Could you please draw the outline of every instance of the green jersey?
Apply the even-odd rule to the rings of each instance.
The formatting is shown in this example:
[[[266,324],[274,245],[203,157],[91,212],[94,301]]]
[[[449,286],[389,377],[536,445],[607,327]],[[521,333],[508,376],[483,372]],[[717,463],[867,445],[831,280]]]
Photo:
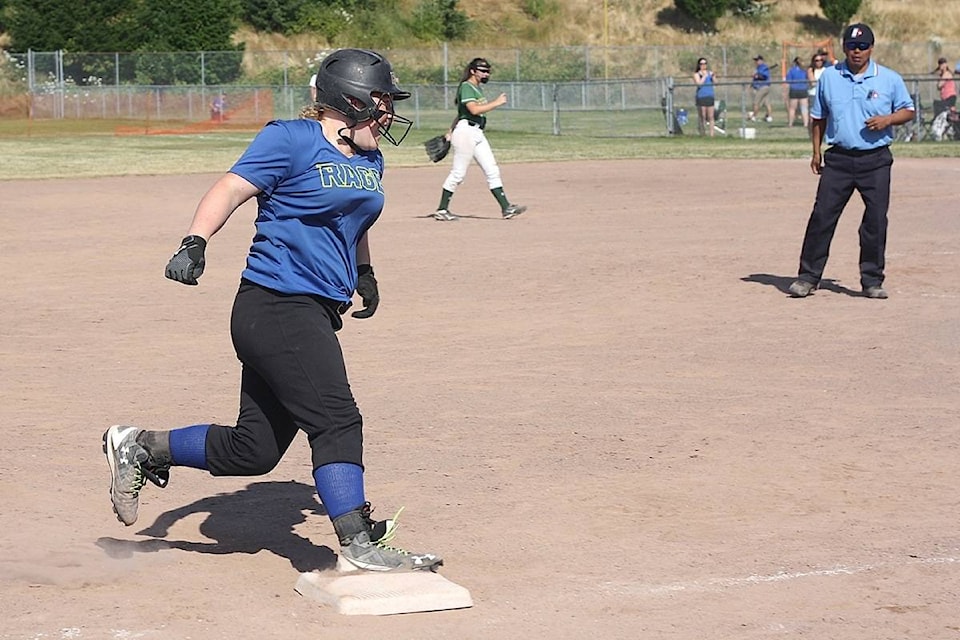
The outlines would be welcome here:
[[[476,102],[484,105],[486,101],[479,87],[468,81],[464,81],[458,86],[457,98],[458,120],[463,119],[476,124],[481,128],[485,128],[486,119],[485,115],[473,115],[467,108],[468,102]]]

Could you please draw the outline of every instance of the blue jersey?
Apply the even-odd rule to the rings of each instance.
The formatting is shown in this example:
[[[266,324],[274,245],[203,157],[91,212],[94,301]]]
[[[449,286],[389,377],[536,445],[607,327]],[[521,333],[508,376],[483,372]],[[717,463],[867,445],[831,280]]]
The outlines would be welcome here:
[[[696,94],[696,98],[711,98],[715,97],[714,88],[714,77],[712,72],[707,72],[702,84],[697,87]]]
[[[807,92],[808,87],[807,73],[805,69],[794,65],[788,71],[785,78],[791,90]]]
[[[343,302],[349,301],[356,287],[356,248],[359,240],[379,217],[385,202],[381,181],[384,163],[380,150],[360,152],[349,159],[324,137],[319,121],[307,119],[268,122],[230,171],[259,188],[256,230],[242,277],[280,293],[317,295]]]
[[[762,61],[760,64],[756,66],[756,70],[751,85],[755,90],[763,87],[770,86],[770,68]]]
[[[894,131],[892,126],[880,131],[870,131],[865,124],[866,120],[877,115],[887,115],[902,109],[914,110],[914,103],[900,75],[892,70],[870,61],[864,73],[859,76],[853,75],[844,61],[825,70],[818,81],[817,96],[811,105],[810,116],[816,119],[826,119],[825,141],[829,144],[852,150],[867,150],[890,145],[893,140]]]

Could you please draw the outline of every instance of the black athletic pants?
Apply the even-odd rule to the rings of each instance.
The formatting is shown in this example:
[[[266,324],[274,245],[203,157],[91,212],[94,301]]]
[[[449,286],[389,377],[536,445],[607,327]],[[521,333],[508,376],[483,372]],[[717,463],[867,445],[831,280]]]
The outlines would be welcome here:
[[[335,462],[344,462],[362,465],[362,419],[351,392],[339,342],[335,333],[342,325],[337,302],[314,296],[282,294],[242,280],[233,306],[231,332],[236,354],[242,364],[239,417],[236,427],[212,425],[206,436],[207,465],[212,476],[247,476],[265,474],[275,467],[299,430],[305,432],[311,447],[313,468]]]
[[[813,209],[807,225],[800,258],[799,279],[816,284],[820,282],[829,254],[829,248],[841,214],[855,190],[860,193],[865,209],[859,229],[861,287],[881,286],[884,280],[885,252],[890,194],[890,181],[893,156],[888,147],[867,151],[853,151],[832,147],[824,153],[824,163]]]

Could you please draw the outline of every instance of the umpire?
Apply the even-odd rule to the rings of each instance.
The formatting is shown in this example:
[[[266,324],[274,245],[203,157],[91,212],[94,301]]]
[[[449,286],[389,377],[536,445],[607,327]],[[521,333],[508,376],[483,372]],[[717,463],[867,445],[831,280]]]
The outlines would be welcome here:
[[[820,177],[815,202],[807,226],[801,252],[798,278],[788,287],[791,297],[802,298],[812,293],[820,282],[829,254],[829,247],[842,212],[855,190],[859,192],[866,208],[859,228],[861,287],[867,298],[884,299],[889,296],[883,287],[891,169],[893,158],[889,147],[894,137],[893,126],[909,122],[914,116],[914,104],[900,74],[871,60],[875,38],[869,26],[858,22],[845,28],[842,39],[845,60],[825,70],[818,81],[817,96],[811,106],[812,151],[811,170]],[[830,146],[824,154],[821,149],[824,138]]]

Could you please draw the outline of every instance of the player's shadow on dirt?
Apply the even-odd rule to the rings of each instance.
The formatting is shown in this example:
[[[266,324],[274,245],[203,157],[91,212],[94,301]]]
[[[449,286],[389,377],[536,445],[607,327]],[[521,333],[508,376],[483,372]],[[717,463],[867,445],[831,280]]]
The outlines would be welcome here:
[[[744,282],[751,282],[774,287],[783,293],[789,296],[789,287],[792,282],[796,280],[796,276],[780,276],[768,274],[752,274],[740,279]],[[837,281],[829,279],[821,279],[817,289],[859,297],[863,295],[861,291],[851,289],[837,283]]]
[[[239,491],[211,496],[160,515],[155,522],[136,533],[153,538],[145,540],[124,540],[107,537],[100,537],[95,543],[112,558],[127,558],[137,553],[153,553],[168,549],[172,549],[211,554],[255,554],[264,550],[289,560],[293,568],[300,572],[332,569],[336,564],[336,555],[329,547],[317,545],[292,531],[295,526],[304,522],[308,515],[326,516],[322,505],[317,501],[315,487],[290,480],[289,482],[256,482]],[[169,529],[179,520],[197,513],[206,513],[207,517],[199,528],[202,535],[216,542],[196,542],[166,539]]]

